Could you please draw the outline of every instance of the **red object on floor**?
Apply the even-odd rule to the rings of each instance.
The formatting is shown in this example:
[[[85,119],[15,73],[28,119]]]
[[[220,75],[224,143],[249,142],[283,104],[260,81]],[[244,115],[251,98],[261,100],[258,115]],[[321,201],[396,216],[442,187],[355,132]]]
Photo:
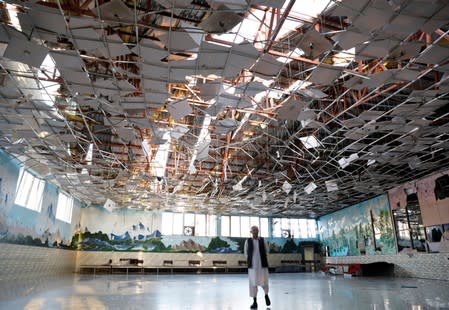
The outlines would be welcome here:
[[[359,272],[360,272],[361,268],[361,265],[359,264],[350,264],[348,269],[348,273],[351,274],[355,274]]]

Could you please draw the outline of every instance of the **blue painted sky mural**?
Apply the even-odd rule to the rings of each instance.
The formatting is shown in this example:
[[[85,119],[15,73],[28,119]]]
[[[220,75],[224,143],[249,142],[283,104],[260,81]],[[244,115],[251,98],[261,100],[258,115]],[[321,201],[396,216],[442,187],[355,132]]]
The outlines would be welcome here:
[[[241,253],[246,238],[238,237],[186,236],[182,235],[164,235],[160,233],[161,221],[161,213],[157,211],[147,211],[131,209],[117,209],[111,212],[100,206],[82,209],[80,230],[74,235],[72,244],[74,249],[89,251],[135,251],[158,252],[183,252],[228,253]],[[299,253],[301,250],[299,244],[303,241],[298,239],[274,238],[268,238],[271,253]],[[306,240],[310,243],[314,241]]]
[[[80,203],[76,199],[74,202],[72,218],[72,224],[67,223],[56,219],[56,209],[59,191],[58,187],[49,182],[45,182],[44,193],[42,199],[41,211],[39,212],[19,206],[14,203],[17,185],[21,164],[13,157],[4,151],[0,150],[0,242],[5,242],[32,245],[45,246],[50,246],[69,245],[73,234],[79,224],[80,218]]]
[[[376,255],[377,254],[395,254],[396,252],[392,222],[389,205],[388,195],[381,195],[328,215],[319,218],[319,227],[321,236],[322,246],[328,248],[330,256]]]

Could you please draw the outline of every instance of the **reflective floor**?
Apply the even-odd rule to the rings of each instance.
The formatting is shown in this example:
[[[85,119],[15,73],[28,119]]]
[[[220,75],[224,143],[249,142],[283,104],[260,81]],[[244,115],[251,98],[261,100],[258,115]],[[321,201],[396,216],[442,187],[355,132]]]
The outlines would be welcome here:
[[[248,296],[247,274],[198,274],[196,275],[106,275],[79,275],[31,281],[0,282],[0,309],[112,309],[189,310],[235,310],[248,309],[252,301]],[[270,295],[272,303],[270,307],[265,306],[262,292],[259,290],[259,309],[285,310],[312,309],[449,309],[449,281],[439,281],[412,279],[372,278],[345,278],[341,276],[331,276],[318,273],[294,273],[290,274],[270,274]]]

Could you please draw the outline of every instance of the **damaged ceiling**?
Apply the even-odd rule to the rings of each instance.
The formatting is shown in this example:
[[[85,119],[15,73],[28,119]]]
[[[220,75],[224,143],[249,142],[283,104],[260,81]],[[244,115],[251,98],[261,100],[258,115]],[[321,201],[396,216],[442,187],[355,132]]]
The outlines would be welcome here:
[[[6,1],[1,3],[0,51],[1,55],[0,90],[0,146],[45,178],[58,185],[87,205],[104,203],[109,199],[115,207],[220,213],[288,216],[315,218],[385,192],[394,186],[448,167],[449,129],[449,1],[391,0],[296,1],[240,0],[54,1]]]

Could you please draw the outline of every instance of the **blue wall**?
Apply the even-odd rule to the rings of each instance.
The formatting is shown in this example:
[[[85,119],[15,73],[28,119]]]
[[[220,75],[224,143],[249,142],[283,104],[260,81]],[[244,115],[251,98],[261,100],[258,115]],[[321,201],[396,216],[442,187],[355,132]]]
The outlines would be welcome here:
[[[70,244],[72,236],[80,221],[80,202],[75,199],[74,203],[72,219],[72,224],[55,219],[59,191],[58,187],[49,182],[46,182],[42,201],[42,207],[40,213],[14,204],[17,183],[21,166],[20,162],[3,150],[0,150],[0,241],[4,242],[33,245],[46,246],[53,246],[55,243],[62,246]]]
[[[320,217],[318,222],[322,244],[323,247],[328,247],[330,256],[352,256],[357,255],[396,254],[395,240],[388,198],[388,195],[381,195],[328,215]]]

